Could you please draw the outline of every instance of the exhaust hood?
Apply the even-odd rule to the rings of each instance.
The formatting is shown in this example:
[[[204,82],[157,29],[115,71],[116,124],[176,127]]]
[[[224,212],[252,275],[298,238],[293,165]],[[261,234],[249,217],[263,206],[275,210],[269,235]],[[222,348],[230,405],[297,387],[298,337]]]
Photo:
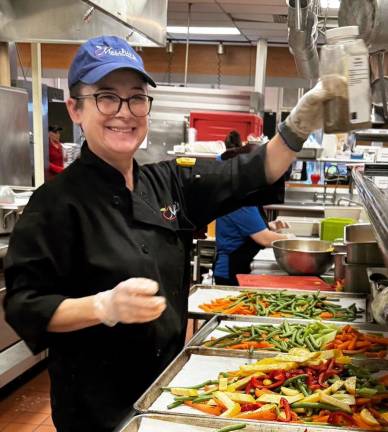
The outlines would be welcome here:
[[[167,9],[167,0],[71,0],[0,0],[0,41],[25,42],[60,43],[81,43],[88,39],[102,34],[119,36],[127,40],[131,45],[142,46],[164,46],[166,39]]]

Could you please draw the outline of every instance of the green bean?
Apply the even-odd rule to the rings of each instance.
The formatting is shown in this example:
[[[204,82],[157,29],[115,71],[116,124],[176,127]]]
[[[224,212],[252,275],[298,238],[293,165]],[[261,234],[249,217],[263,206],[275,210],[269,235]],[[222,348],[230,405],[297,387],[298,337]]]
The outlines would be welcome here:
[[[312,335],[308,335],[306,339],[308,339],[313,347],[314,349],[314,351],[319,351],[320,347],[319,343],[318,345],[317,343]]]
[[[185,402],[183,401],[176,401],[172,403],[167,406],[168,409],[172,409],[177,407],[183,404]]]
[[[183,387],[181,388],[194,389],[201,389],[203,387],[208,386],[206,385],[218,384],[218,380],[208,380],[200,384],[194,386],[188,387]]]
[[[230,432],[236,430],[242,429],[246,427],[246,423],[236,423],[238,424],[231,425],[218,429],[215,431],[213,432]]]
[[[237,339],[230,341],[222,343],[218,345],[218,348],[222,348],[233,345],[238,344],[243,341],[244,337],[243,336],[239,336]]]
[[[307,390],[307,386],[300,380],[297,380],[296,383],[296,385],[300,392],[303,393],[303,394],[306,398],[309,394]]]
[[[294,346],[296,342],[296,338],[298,331],[299,330],[294,330],[294,332],[291,338],[291,342]]]
[[[275,335],[279,334],[280,333],[282,332],[278,329],[277,329],[273,331],[267,335],[267,339],[268,339],[274,336]]]
[[[290,378],[286,380],[283,384],[284,388],[285,387],[290,384],[293,383],[297,382],[297,381],[302,379],[306,379],[308,375],[306,374],[302,374]]]
[[[296,342],[300,345],[304,346],[304,341],[303,337],[304,329],[302,328],[303,329],[299,329],[296,335]]]
[[[191,400],[196,397],[194,396],[176,396],[175,398],[174,396],[174,401],[180,401],[184,402],[185,401]]]
[[[305,339],[305,343],[308,349],[312,352],[313,352],[317,351],[311,343],[308,337],[306,338]]]
[[[191,401],[194,403],[200,403],[204,401],[207,401],[213,398],[213,396],[211,395],[202,395],[198,397],[197,397]]]
[[[317,403],[309,402],[311,403],[305,402],[296,402],[290,405],[293,409],[297,408],[316,409],[322,410],[323,409],[331,411],[338,411],[338,408],[334,406],[328,404],[322,403]]]
[[[219,338],[209,341],[208,341],[204,344],[209,347],[211,347],[217,344],[222,341],[227,339],[230,340],[233,336],[229,334],[224,336],[223,336]]]

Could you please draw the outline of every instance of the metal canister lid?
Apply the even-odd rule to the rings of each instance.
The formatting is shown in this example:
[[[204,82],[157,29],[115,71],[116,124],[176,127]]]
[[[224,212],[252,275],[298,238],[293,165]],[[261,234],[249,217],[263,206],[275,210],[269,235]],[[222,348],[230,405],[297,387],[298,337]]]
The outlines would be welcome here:
[[[349,38],[357,38],[359,35],[359,27],[357,26],[343,26],[345,27],[340,27],[332,29],[326,31],[326,38],[327,42],[335,42],[335,40],[337,40]]]

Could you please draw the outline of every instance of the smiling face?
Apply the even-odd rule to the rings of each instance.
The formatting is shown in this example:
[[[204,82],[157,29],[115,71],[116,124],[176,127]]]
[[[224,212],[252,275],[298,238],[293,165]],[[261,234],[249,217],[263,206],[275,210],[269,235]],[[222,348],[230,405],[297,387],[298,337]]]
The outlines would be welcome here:
[[[126,161],[131,162],[134,154],[144,139],[148,131],[148,116],[142,117],[136,117],[129,111],[127,103],[123,102],[119,112],[114,115],[104,115],[97,109],[95,97],[86,97],[77,107],[77,101],[71,98],[66,102],[70,116],[74,122],[81,126],[89,147],[97,155],[109,163],[122,166]],[[138,94],[147,94],[147,85],[139,74],[133,71],[123,69],[112,72],[94,85],[82,85],[79,96],[105,92],[113,93],[124,99]]]

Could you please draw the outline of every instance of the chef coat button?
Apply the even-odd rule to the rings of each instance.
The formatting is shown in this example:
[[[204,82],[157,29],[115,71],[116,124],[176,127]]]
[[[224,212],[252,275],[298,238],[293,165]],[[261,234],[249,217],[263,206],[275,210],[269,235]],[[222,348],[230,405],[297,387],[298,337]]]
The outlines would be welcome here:
[[[118,195],[114,195],[113,198],[113,205],[115,206],[119,206],[121,202],[120,197]]]
[[[144,244],[142,244],[141,247],[143,253],[148,254],[149,252],[149,251],[148,247]]]
[[[157,349],[156,352],[156,357],[160,357],[162,352],[161,349]]]

